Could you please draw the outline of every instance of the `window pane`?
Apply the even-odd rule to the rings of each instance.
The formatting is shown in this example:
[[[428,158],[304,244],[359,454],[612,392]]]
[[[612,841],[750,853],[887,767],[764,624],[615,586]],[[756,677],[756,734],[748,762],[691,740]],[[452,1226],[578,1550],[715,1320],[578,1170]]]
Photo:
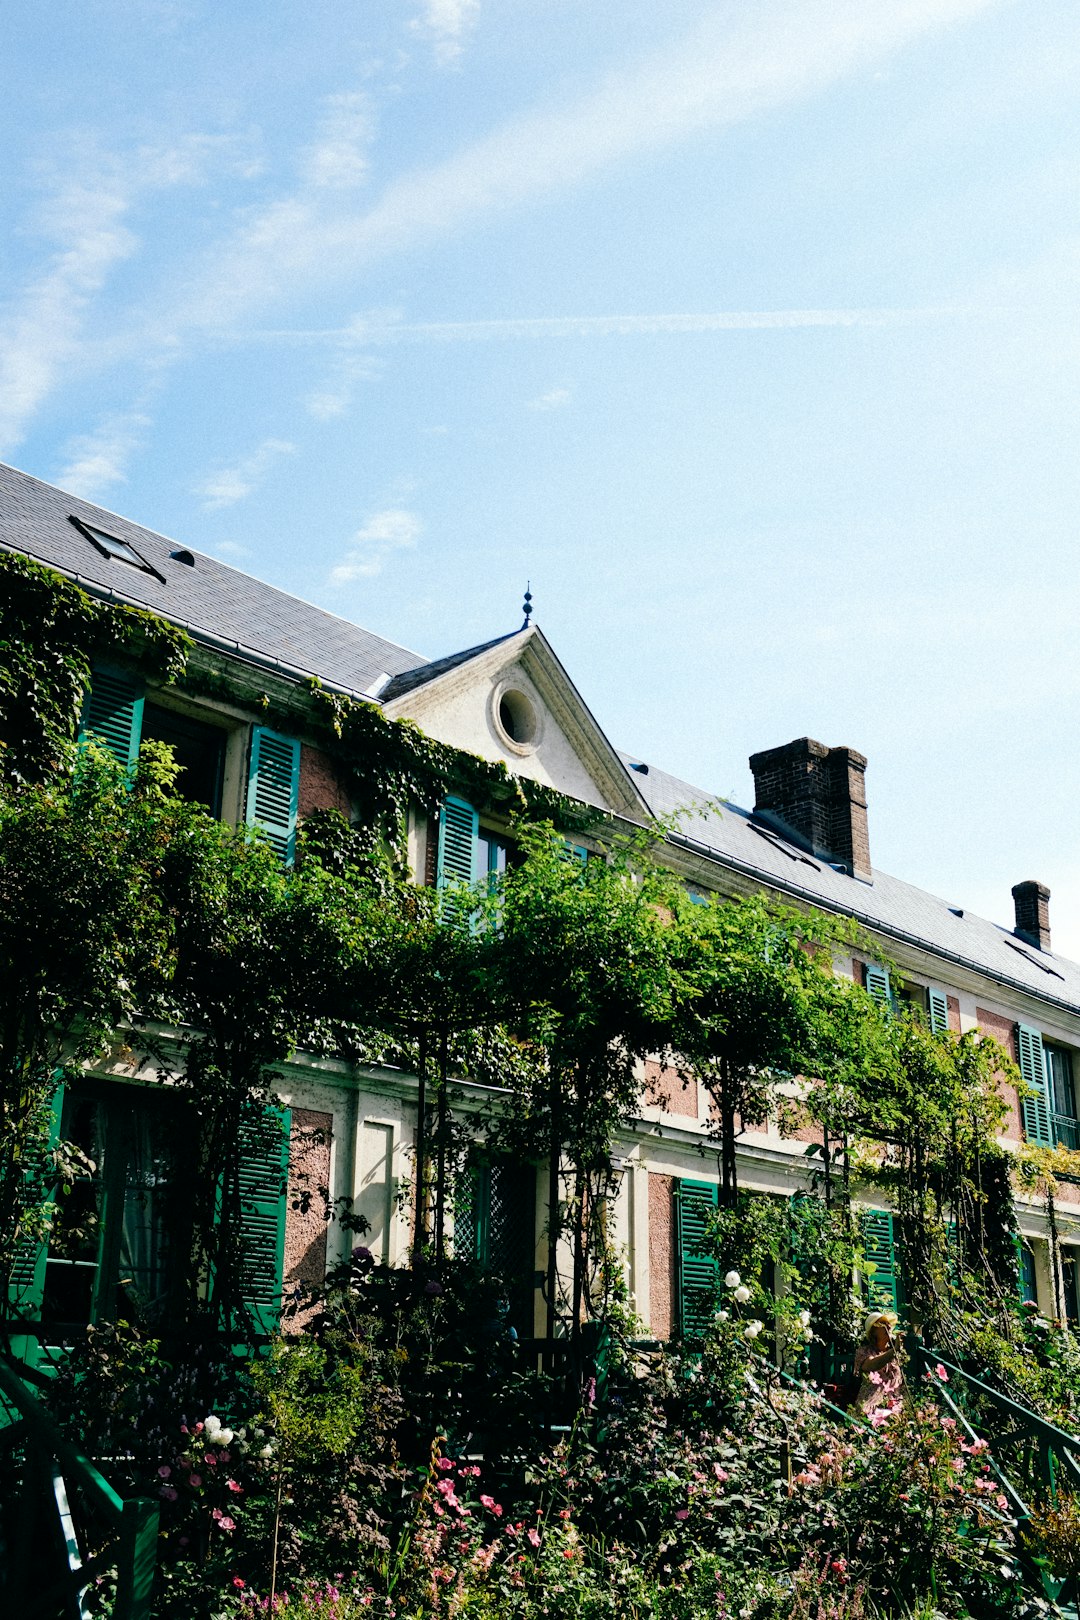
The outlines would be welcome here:
[[[198,721],[147,702],[144,709],[142,739],[162,742],[169,745],[181,770],[176,786],[179,796],[191,802],[205,805],[214,816],[220,816],[226,739],[225,731],[216,726]]]

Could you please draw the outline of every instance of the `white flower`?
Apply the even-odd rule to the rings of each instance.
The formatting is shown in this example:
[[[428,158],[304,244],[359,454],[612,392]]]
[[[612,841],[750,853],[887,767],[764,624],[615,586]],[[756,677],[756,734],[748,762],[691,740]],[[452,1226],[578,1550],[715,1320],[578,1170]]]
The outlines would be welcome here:
[[[218,1444],[226,1447],[231,1444],[234,1437],[233,1431],[226,1427],[221,1427],[216,1434],[216,1440]]]
[[[729,1312],[725,1310],[721,1310],[717,1312],[717,1319],[721,1322],[725,1322],[729,1320]]]
[[[804,1339],[808,1342],[812,1341],[815,1335],[812,1327],[807,1326],[804,1328],[803,1335]]]
[[[761,1332],[764,1324],[759,1320],[754,1319],[748,1322],[743,1331],[744,1338],[748,1340],[754,1340]]]
[[[749,1288],[745,1284],[741,1284],[734,1289],[734,1299],[739,1303],[744,1304],[748,1302],[751,1296]]]
[[[273,1447],[270,1443],[263,1446],[258,1454],[261,1460],[269,1460],[273,1454]]]
[[[220,1421],[216,1415],[211,1414],[204,1420],[204,1431],[207,1439],[215,1440],[221,1427]]]
[[[740,1275],[737,1271],[731,1270],[726,1275],[724,1280],[726,1288],[735,1289],[739,1287],[741,1280]]]
[[[811,1312],[807,1309],[803,1309],[799,1314],[799,1318],[801,1325],[805,1328],[809,1327],[811,1320]]]

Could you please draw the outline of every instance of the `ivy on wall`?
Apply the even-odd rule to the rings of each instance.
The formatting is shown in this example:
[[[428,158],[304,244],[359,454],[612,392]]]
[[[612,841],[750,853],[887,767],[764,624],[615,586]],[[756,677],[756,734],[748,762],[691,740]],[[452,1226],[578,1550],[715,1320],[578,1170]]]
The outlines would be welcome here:
[[[0,553],[0,775],[11,782],[40,782],[63,765],[74,738],[82,699],[89,682],[91,664],[96,660],[118,659],[165,683],[174,680],[183,669],[192,641],[183,631],[144,610],[94,600],[85,591],[44,566],[18,554]]]
[[[413,721],[389,719],[376,705],[333,692],[314,681],[308,684],[316,709],[320,741],[345,770],[349,792],[357,808],[360,822],[385,838],[391,846],[403,854],[409,808],[435,816],[448,791],[457,792],[480,810],[554,822],[568,832],[596,823],[597,812],[545,785],[513,776],[502,762],[491,762],[428,737]]]

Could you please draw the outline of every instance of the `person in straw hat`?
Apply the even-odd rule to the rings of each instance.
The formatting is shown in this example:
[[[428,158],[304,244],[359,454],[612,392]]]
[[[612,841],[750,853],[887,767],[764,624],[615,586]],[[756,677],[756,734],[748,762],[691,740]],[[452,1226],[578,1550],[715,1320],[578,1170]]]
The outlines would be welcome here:
[[[860,1381],[854,1404],[861,1413],[868,1415],[876,1409],[897,1400],[903,1387],[903,1375],[894,1331],[898,1320],[896,1313],[890,1310],[876,1310],[870,1312],[865,1321],[862,1338],[855,1355],[854,1372]]]

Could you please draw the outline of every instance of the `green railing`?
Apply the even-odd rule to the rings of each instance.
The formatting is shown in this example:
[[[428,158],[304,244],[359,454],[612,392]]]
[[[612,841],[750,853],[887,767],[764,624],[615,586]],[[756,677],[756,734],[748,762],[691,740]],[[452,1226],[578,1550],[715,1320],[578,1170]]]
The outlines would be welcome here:
[[[991,1447],[987,1460],[1016,1520],[1022,1559],[1041,1581],[1045,1594],[1060,1606],[1075,1606],[1080,1595],[1075,1580],[1056,1578],[1025,1544],[1023,1532],[1032,1512],[1027,1497],[1042,1489],[1052,1502],[1063,1486],[1071,1492],[1080,1492],[1080,1437],[1057,1427],[925,1344],[913,1333],[908,1339],[911,1379],[920,1379],[929,1372],[931,1389],[971,1440],[985,1437]],[[947,1383],[936,1371],[939,1367],[946,1373]]]
[[[148,1620],[155,1567],[159,1516],[157,1504],[146,1498],[121,1498],[96,1467],[69,1442],[26,1384],[27,1370],[0,1358],[0,1611],[22,1620],[82,1620],[87,1613],[87,1594],[102,1576],[115,1586],[112,1620]]]

